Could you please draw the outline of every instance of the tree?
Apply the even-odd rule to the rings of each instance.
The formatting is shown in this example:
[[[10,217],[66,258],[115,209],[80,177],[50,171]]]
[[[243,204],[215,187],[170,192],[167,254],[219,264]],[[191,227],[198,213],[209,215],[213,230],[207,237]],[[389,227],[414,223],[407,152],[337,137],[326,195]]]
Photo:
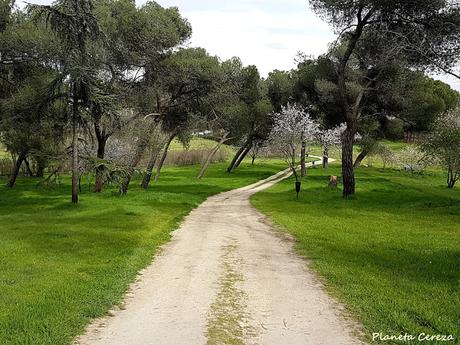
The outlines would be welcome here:
[[[239,115],[234,117],[234,123],[230,135],[235,142],[242,143],[227,169],[229,173],[233,171],[239,166],[250,151],[253,144],[254,140],[267,140],[273,123],[271,116],[273,108],[267,96],[267,90],[265,89],[256,66],[249,66],[242,69],[239,84],[239,101],[236,102],[233,109]]]
[[[444,0],[430,1],[353,1],[313,0],[309,3],[317,13],[328,20],[340,34],[337,42],[341,44],[336,56],[333,60],[336,70],[335,84],[341,116],[348,126],[343,136],[342,149],[342,172],[344,185],[343,196],[348,197],[355,193],[355,179],[353,167],[353,150],[354,136],[358,129],[357,123],[362,114],[362,107],[368,91],[379,77],[380,73],[376,65],[384,65],[390,62],[406,63],[409,67],[414,61],[414,45],[423,42],[430,42],[437,51],[441,51],[445,46],[450,44],[453,40],[439,40],[439,31],[450,25],[456,27],[458,32],[458,6],[450,6],[449,2]],[[422,54],[418,54],[417,66],[433,66],[433,59],[424,59]],[[350,76],[357,70],[361,71],[357,84],[350,83]],[[438,28],[427,30],[434,22]]]
[[[15,168],[7,184],[10,188],[14,186],[22,164],[26,164],[30,175],[34,175],[30,167],[28,158],[35,157],[37,164],[37,174],[41,177],[43,164],[56,149],[63,144],[65,130],[64,126],[66,119],[65,104],[54,104],[48,107],[43,107],[42,102],[49,79],[53,76],[49,70],[37,67],[26,69],[32,75],[16,84],[17,90],[9,97],[3,101],[0,107],[0,141],[5,144],[9,152],[16,156]]]
[[[297,170],[299,165],[298,156],[303,141],[305,137],[314,137],[317,133],[318,124],[312,120],[309,114],[303,109],[296,105],[289,105],[282,108],[282,111],[273,115],[274,119],[274,123],[273,128],[270,134],[270,142],[274,149],[285,158],[287,163],[295,178],[296,182],[296,187],[297,195],[300,191],[301,183],[301,176]]]
[[[72,203],[78,203],[79,182],[80,176],[79,167],[78,144],[79,127],[82,122],[82,111],[90,105],[91,94],[95,92],[95,76],[94,59],[90,52],[90,44],[97,41],[103,36],[97,19],[94,14],[94,5],[92,0],[57,0],[52,6],[36,5],[28,5],[28,9],[36,15],[38,20],[45,19],[51,30],[57,34],[65,49],[64,56],[60,56],[57,63],[63,58],[59,70],[60,74],[56,81],[52,83],[51,92],[54,93],[64,85],[69,89],[67,99],[71,109],[72,155]]]
[[[328,168],[329,160],[329,151],[331,147],[341,144],[342,136],[346,129],[346,124],[341,124],[341,125],[334,127],[330,129],[326,129],[319,132],[318,138],[322,146],[323,158],[323,168]]]
[[[435,157],[440,161],[442,165],[447,171],[447,186],[452,189],[460,178],[460,113],[459,109],[447,113],[435,122],[432,132],[423,147],[426,153]]]
[[[189,133],[194,121],[195,116],[201,114],[202,106],[202,99],[212,91],[219,78],[220,63],[216,57],[210,56],[203,48],[188,48],[179,50],[170,56],[164,59],[158,67],[158,72],[155,77],[148,67],[146,73],[151,76],[145,81],[155,96],[150,100],[153,104],[151,110],[155,112],[153,127],[159,124],[168,137],[160,155],[153,151],[149,160],[151,167],[153,161],[157,162],[157,168],[155,176],[155,182],[159,178],[163,165],[166,160],[170,145],[174,138],[179,137],[185,142],[190,139]],[[135,169],[148,145],[149,138],[142,138],[138,143],[137,153],[131,164],[131,168]],[[127,193],[130,177],[129,175],[121,191],[123,193]],[[148,188],[150,181],[145,180],[143,184],[144,188]]]
[[[163,8],[155,2],[151,1],[138,8],[133,1],[128,0],[104,1],[97,2],[95,12],[104,32],[107,43],[102,47],[104,51],[104,62],[100,67],[100,75],[107,76],[100,84],[100,88],[107,94],[111,95],[110,100],[106,97],[99,97],[92,100],[91,112],[97,144],[97,157],[101,164],[96,167],[96,176],[95,191],[99,193],[102,189],[102,176],[104,168],[103,164],[107,142],[114,133],[123,129],[126,125],[137,117],[141,117],[155,111],[144,106],[135,103],[138,98],[132,94],[138,93],[145,97],[145,92],[149,85],[144,81],[158,78],[158,65],[169,56],[174,48],[186,42],[191,34],[191,28],[188,22],[182,18],[176,8]],[[126,108],[138,108],[130,116],[126,116]],[[151,158],[147,171],[153,162]],[[148,185],[147,179],[142,185]],[[138,159],[132,161],[137,165]]]
[[[283,106],[285,106],[292,101],[293,91],[293,78],[289,72],[276,70],[269,73],[268,78],[266,82],[268,86],[268,96],[272,104],[274,111],[279,112],[281,111]]]

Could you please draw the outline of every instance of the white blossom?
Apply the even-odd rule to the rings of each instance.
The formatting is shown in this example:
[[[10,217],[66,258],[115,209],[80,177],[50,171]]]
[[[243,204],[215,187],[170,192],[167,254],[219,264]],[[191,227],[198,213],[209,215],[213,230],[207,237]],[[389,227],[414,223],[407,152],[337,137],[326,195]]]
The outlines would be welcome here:
[[[285,157],[297,179],[297,174],[296,170],[297,164],[297,152],[299,152],[302,142],[313,143],[316,139],[318,135],[320,126],[316,121],[312,119],[308,112],[304,109],[297,105],[289,105],[283,107],[281,112],[274,114],[274,125],[270,137],[270,143],[276,151]]]

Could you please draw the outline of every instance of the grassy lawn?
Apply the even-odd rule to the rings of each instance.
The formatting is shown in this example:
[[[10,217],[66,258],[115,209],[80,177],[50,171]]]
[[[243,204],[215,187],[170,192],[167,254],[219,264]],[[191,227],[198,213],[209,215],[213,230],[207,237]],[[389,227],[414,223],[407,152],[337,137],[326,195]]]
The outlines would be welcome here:
[[[374,331],[397,335],[403,332],[417,335],[422,332],[430,334],[454,334],[459,342],[460,332],[460,190],[448,190],[445,186],[445,175],[438,172],[413,177],[409,173],[371,168],[360,168],[357,173],[358,195],[352,200],[342,200],[340,189],[334,190],[327,187],[329,175],[340,175],[339,167],[331,167],[328,171],[313,169],[304,185],[300,201],[296,202],[292,180],[288,180],[254,196],[252,201],[254,205],[296,238],[298,251],[311,260],[312,266],[320,275],[329,291],[346,304],[347,308],[363,323],[368,339]]]
[[[68,178],[64,178],[64,184],[51,188],[38,188],[34,179],[21,179],[12,191],[0,187],[0,344],[36,345],[47,344],[69,344],[91,319],[103,315],[114,304],[119,303],[130,282],[134,280],[137,272],[149,263],[159,245],[169,240],[171,230],[175,229],[183,217],[210,195],[249,184],[266,177],[284,168],[280,163],[264,161],[252,167],[246,165],[229,176],[225,171],[225,164],[212,165],[206,178],[201,181],[194,179],[199,167],[169,167],[165,169],[160,182],[147,191],[141,190],[135,180],[130,193],[124,197],[117,196],[114,188],[99,195],[83,191],[78,208],[70,204],[70,187]]]

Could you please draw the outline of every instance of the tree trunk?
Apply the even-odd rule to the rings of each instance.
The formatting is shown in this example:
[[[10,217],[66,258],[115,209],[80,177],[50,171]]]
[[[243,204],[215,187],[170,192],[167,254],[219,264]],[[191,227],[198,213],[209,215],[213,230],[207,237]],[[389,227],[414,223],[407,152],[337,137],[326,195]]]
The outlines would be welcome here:
[[[79,179],[79,172],[78,151],[78,125],[77,121],[78,111],[78,106],[77,101],[74,97],[73,102],[72,125],[72,203],[77,205],[78,201]]]
[[[160,153],[160,150],[155,150],[152,154],[148,163],[146,171],[146,174],[143,179],[141,186],[143,189],[147,189],[149,186],[153,172],[153,170]]]
[[[34,174],[31,168],[28,160],[26,159],[28,158],[24,158],[24,163],[26,167],[27,172],[30,177],[33,177],[34,175]]]
[[[207,157],[197,177],[199,179],[203,178],[204,175],[208,169],[209,166],[214,156],[219,150],[226,140],[226,136],[219,141],[219,142],[210,152]]]
[[[306,176],[307,175],[306,160],[306,145],[307,147],[305,140],[302,140],[301,151],[300,163],[301,167],[301,176],[302,178]]]
[[[357,168],[361,166],[362,161],[366,158],[370,151],[365,149],[357,156],[357,157],[354,163],[354,168]]]
[[[246,141],[244,145],[237,151],[232,161],[227,169],[227,173],[228,171],[229,173],[233,171],[235,167],[235,165],[238,160],[238,159],[245,149],[248,144],[248,141]]]
[[[163,154],[158,165],[154,181],[157,182],[160,176],[162,168],[164,164],[167,157],[168,151],[171,143],[177,134],[177,133],[178,132],[174,131],[169,138],[164,148],[163,153]]]
[[[348,127],[343,135],[342,142],[342,166],[343,188],[343,197],[347,198],[355,194],[355,179],[353,165],[353,150],[354,134],[352,128]]]
[[[11,188],[13,188],[15,184],[20,171],[21,166],[26,157],[26,154],[24,153],[20,153],[16,161],[15,166],[9,181],[6,185],[6,187]]]
[[[326,146],[324,146],[323,151],[323,160],[322,165],[324,169],[327,169],[329,166],[329,148]]]
[[[453,189],[455,186],[455,185],[459,178],[458,179],[458,174],[453,172],[452,168],[449,167],[448,170],[448,176],[447,181],[448,187],[449,189]]]
[[[233,170],[239,167],[242,162],[250,151],[251,150],[251,146],[249,144],[244,150],[236,162],[233,168]]]
[[[99,124],[95,124],[95,129],[98,147],[97,148],[97,158],[101,160],[105,159],[105,151],[108,138],[105,134],[100,128]],[[98,193],[102,192],[103,188],[103,175],[105,167],[100,163],[96,168],[96,177],[94,189],[95,192]]]

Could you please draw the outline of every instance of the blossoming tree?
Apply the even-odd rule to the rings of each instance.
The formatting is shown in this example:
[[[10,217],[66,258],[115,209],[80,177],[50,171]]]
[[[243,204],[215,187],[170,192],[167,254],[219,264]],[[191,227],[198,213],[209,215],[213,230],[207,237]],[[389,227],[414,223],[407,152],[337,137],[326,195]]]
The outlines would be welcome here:
[[[342,144],[341,143],[342,136],[346,129],[346,125],[347,124],[343,123],[333,128],[324,130],[319,132],[318,139],[322,146],[323,156],[323,168],[327,168],[329,161],[329,151],[331,147]]]
[[[279,112],[273,115],[274,121],[274,125],[270,135],[270,142],[276,152],[285,158],[296,180],[296,185],[297,197],[299,193],[301,185],[301,174],[297,171],[301,159],[299,153],[309,140],[313,140],[317,135],[319,131],[319,125],[316,121],[312,119],[308,112],[296,105],[288,105]]]

